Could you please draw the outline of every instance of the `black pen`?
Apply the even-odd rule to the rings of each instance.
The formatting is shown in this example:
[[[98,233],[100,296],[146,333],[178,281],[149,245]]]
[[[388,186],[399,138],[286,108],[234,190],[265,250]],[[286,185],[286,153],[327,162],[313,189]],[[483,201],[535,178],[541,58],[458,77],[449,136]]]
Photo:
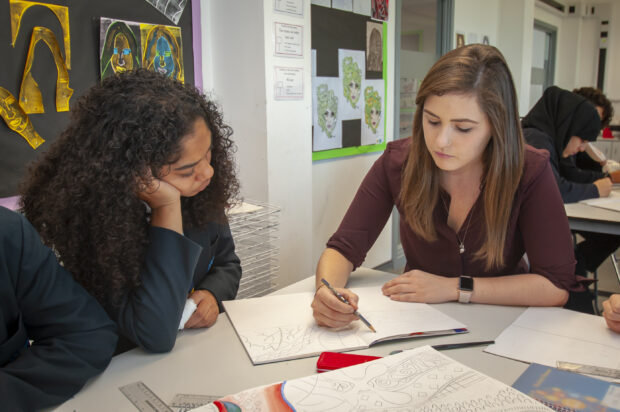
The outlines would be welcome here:
[[[328,281],[323,278],[322,277],[321,281],[339,300],[348,305],[351,305],[349,301],[341,294],[334,289],[328,282]],[[360,320],[375,333],[376,333],[376,331],[372,325],[356,310],[355,309],[354,314],[359,317]]]
[[[432,348],[436,350],[446,350],[462,348],[477,346],[490,345],[496,343],[492,340],[490,341],[481,341],[465,342],[459,343],[445,344],[431,345]],[[390,351],[390,355],[402,352],[403,350]]]

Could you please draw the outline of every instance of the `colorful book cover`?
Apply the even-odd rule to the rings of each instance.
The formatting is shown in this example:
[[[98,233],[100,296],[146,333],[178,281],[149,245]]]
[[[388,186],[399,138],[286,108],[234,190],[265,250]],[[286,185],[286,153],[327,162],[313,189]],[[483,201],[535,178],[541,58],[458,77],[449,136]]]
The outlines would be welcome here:
[[[557,411],[612,412],[620,412],[620,385],[603,380],[538,364],[532,363],[513,385],[513,387]]]

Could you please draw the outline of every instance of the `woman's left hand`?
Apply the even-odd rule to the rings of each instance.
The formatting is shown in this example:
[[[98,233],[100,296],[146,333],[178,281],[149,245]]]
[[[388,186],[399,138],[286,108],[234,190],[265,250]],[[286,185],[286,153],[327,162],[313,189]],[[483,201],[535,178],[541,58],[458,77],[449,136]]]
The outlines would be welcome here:
[[[454,301],[458,299],[458,278],[445,277],[431,274],[420,270],[412,270],[401,275],[389,281],[383,285],[382,290],[383,294],[396,301],[401,301],[425,303],[438,303],[450,301]]]
[[[190,298],[193,299],[197,306],[196,309],[184,326],[184,328],[203,328],[212,326],[216,321],[219,313],[219,309],[216,298],[214,297],[212,293],[206,290],[196,290],[190,294]]]

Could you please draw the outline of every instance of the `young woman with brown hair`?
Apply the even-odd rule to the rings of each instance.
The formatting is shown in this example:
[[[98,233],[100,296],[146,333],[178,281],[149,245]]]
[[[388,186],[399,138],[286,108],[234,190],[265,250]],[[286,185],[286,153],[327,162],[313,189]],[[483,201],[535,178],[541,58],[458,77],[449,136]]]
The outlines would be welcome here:
[[[394,205],[400,213],[400,236],[407,262],[404,273],[383,285],[383,294],[394,300],[433,303],[452,301],[510,305],[545,306],[561,306],[567,301],[568,290],[581,288],[575,277],[571,235],[561,198],[545,152],[525,146],[519,122],[516,93],[510,72],[501,53],[492,46],[470,45],[452,51],[435,63],[422,83],[416,99],[417,108],[412,138],[391,142],[366,176],[338,230],[330,239],[317,267],[317,290],[312,306],[317,324],[333,327],[345,325],[355,319],[358,296],[344,288],[352,270],[360,265],[388,219]],[[336,299],[319,281],[324,277],[354,305],[349,306]]]

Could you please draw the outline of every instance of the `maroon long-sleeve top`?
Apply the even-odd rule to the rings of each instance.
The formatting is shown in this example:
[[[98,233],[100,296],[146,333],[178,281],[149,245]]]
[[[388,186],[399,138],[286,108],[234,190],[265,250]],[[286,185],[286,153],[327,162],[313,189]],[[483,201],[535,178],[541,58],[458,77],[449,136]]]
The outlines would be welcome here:
[[[407,262],[405,271],[417,269],[438,275],[453,277],[464,275],[479,277],[489,277],[515,274],[532,273],[546,277],[557,287],[568,290],[581,290],[580,284],[574,274],[575,261],[571,234],[560,194],[549,164],[548,153],[526,146],[524,171],[514,198],[505,242],[503,266],[490,271],[486,270],[484,261],[475,258],[475,254],[482,246],[486,238],[483,195],[479,196],[460,229],[458,235],[448,226],[447,221],[450,198],[446,192],[440,193],[446,203],[439,201],[434,210],[433,219],[438,239],[430,243],[414,233],[405,218],[399,199],[402,183],[402,171],[408,156],[410,138],[388,143],[386,149],[367,174],[337,231],[328,241],[327,247],[337,250],[356,267],[360,266],[386,223],[395,204],[400,216],[400,237]],[[459,251],[460,239],[464,242],[465,250],[462,255]],[[522,258],[525,252],[530,263],[530,269]]]

